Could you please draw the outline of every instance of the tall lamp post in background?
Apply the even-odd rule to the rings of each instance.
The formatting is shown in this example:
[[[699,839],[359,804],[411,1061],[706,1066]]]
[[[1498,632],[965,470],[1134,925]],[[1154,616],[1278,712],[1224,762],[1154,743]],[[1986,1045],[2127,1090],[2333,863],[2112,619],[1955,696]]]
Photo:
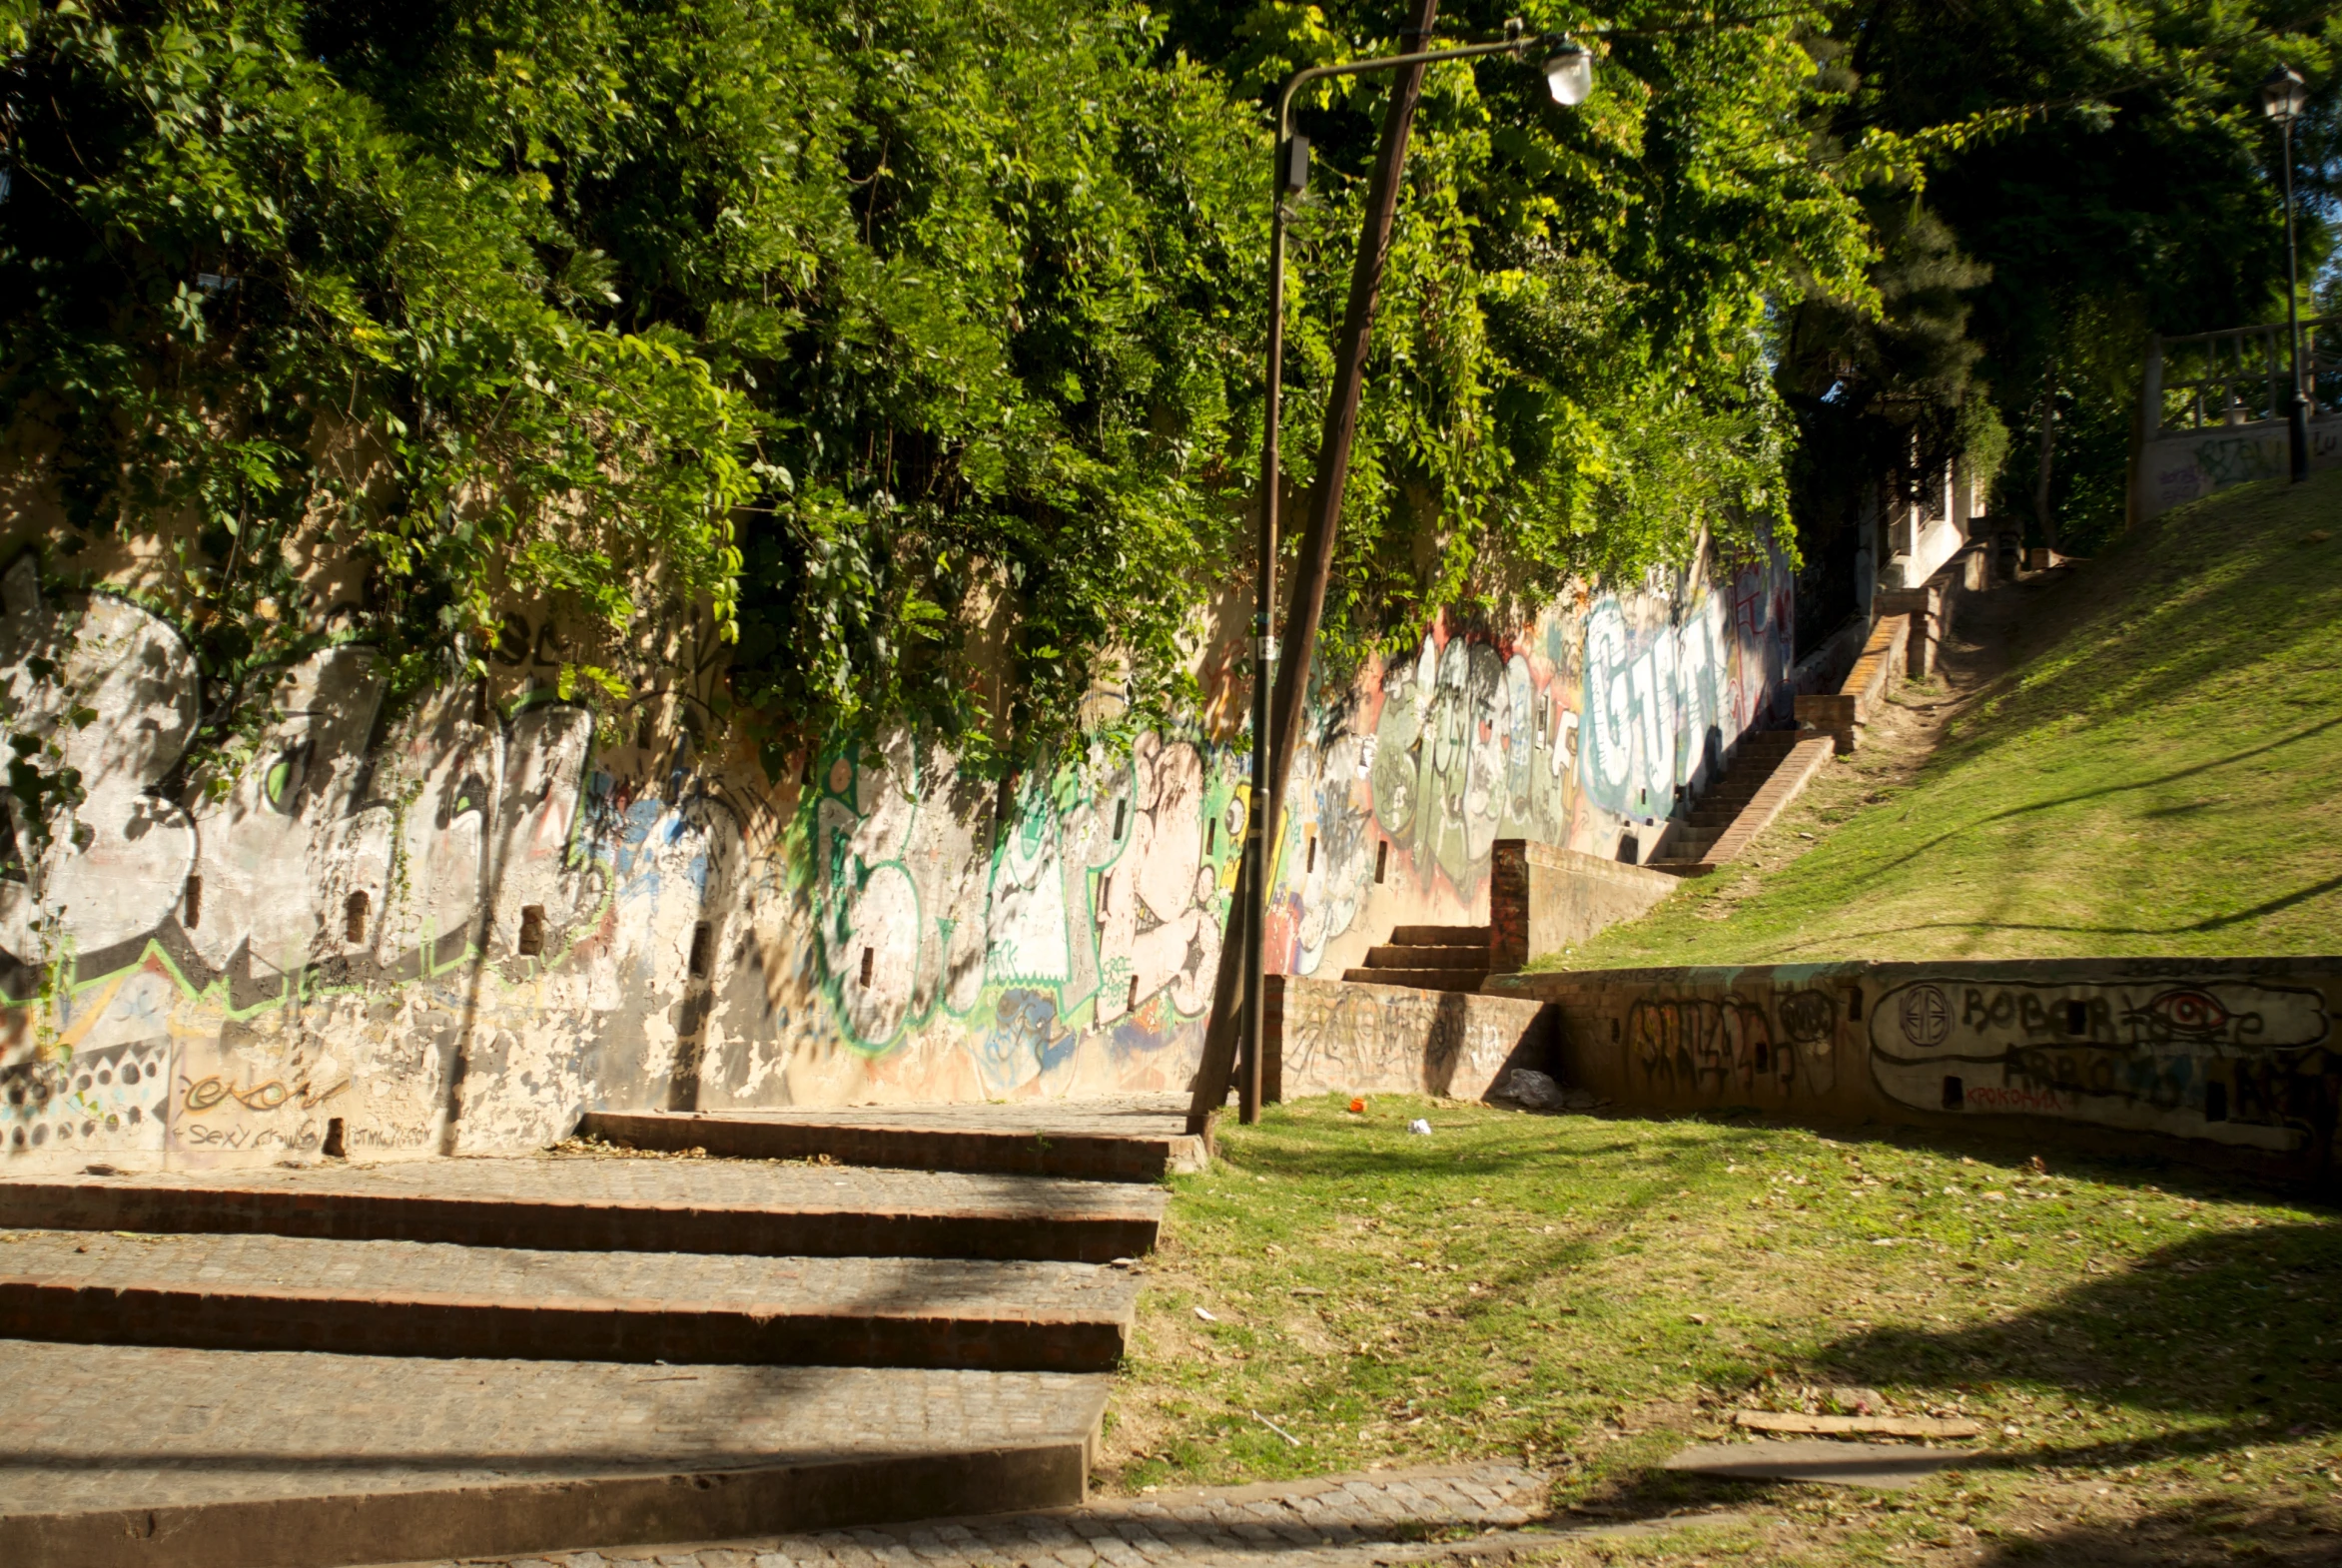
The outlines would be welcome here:
[[[1256,596],[1253,623],[1252,764],[1245,836],[1231,923],[1240,927],[1241,939],[1225,943],[1188,1124],[1191,1132],[1203,1132],[1210,1112],[1222,1102],[1240,1035],[1239,1116],[1247,1124],[1256,1119],[1260,1102],[1265,1013],[1264,948],[1269,851],[1305,699],[1311,650],[1320,617],[1356,407],[1356,382],[1379,275],[1378,247],[1386,241],[1414,85],[1427,64],[1500,55],[1528,58],[1536,48],[1553,100],[1567,107],[1582,103],[1592,90],[1592,55],[1570,39],[1530,36],[1514,18],[1502,39],[1305,69],[1286,82],[1277,101],[1272,192],[1261,497],[1256,526]],[[1317,518],[1303,558],[1303,576],[1285,624],[1295,663],[1279,669],[1280,641],[1272,636],[1281,478],[1280,431],[1286,234],[1292,200],[1306,188],[1310,145],[1293,128],[1293,104],[1299,90],[1321,79],[1392,71],[1407,71],[1386,137],[1361,245],[1362,311],[1357,279],[1343,329],[1348,386],[1339,368],[1327,414],[1326,458],[1317,481]],[[1426,3],[1414,36],[1426,34],[1436,10]]]
[[[2286,238],[2288,261],[2288,317],[2291,396],[2288,410],[2290,481],[2305,481],[2308,471],[2307,402],[2302,376],[2300,331],[2298,321],[2298,265],[2290,131],[2306,104],[2307,92],[2303,77],[2289,66],[2280,65],[2269,75],[2259,92],[2265,116],[2277,122],[2281,130]]]

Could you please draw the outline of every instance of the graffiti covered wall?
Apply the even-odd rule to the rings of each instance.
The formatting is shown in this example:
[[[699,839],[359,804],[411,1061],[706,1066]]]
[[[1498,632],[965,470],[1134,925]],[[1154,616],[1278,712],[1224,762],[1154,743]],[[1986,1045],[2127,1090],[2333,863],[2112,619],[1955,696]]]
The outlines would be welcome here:
[[[2342,960],[2063,960],[1913,964],[1841,964],[1505,976],[1490,990],[1559,1006],[1569,1076],[1639,1112],[1744,1108],[1835,1122],[1965,1123],[2060,1127],[2077,1136],[2142,1134],[2210,1147],[2300,1175],[2323,1166],[2333,1151],[2342,1060],[2333,1047],[2333,1017],[2342,1000]]]
[[[125,597],[44,591],[29,553],[0,578],[0,700],[10,736],[80,776],[83,800],[47,823],[10,798],[0,868],[0,1151],[26,1168],[103,1161],[194,1166],[272,1160],[329,1148],[384,1157],[529,1147],[561,1135],[587,1107],[686,1109],[1060,1095],[1184,1086],[1196,1057],[1246,813],[1244,737],[1212,716],[1243,712],[1240,688],[1220,680],[1192,733],[1142,736],[1126,755],[1002,786],[961,776],[948,750],[904,732],[853,745],[776,788],[740,757],[698,750],[721,656],[694,651],[660,712],[684,715],[683,738],[658,750],[649,724],[603,721],[524,677],[562,661],[558,628],[514,614],[493,652],[499,683],[396,705],[369,648],[332,645],[282,674],[274,721],[235,768],[182,766],[205,694],[180,631]],[[1484,922],[1493,842],[1517,836],[1619,858],[1648,859],[1669,814],[1752,726],[1786,715],[1790,590],[1786,572],[1763,564],[1685,591],[1593,596],[1552,607],[1511,637],[1435,628],[1412,657],[1375,666],[1313,708],[1276,845],[1271,969],[1337,976],[1396,923]]]
[[[2262,422],[2236,426],[2214,425],[2191,431],[2167,428],[2158,438],[2141,444],[2134,482],[2138,517],[2143,520],[2191,500],[2249,481],[2284,477],[2289,471],[2288,432],[2283,422]],[[2313,468],[2342,462],[2342,418],[2327,417],[2309,421],[2310,459]]]

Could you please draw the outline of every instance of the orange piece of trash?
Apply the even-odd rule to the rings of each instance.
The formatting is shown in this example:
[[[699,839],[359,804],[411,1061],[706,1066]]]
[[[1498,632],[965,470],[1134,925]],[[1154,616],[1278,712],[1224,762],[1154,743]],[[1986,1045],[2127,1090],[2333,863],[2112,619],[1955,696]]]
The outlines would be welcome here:
[[[1361,1098],[1352,1098],[1347,1109],[1354,1114],[1363,1114],[1367,1108],[1365,1100]]]

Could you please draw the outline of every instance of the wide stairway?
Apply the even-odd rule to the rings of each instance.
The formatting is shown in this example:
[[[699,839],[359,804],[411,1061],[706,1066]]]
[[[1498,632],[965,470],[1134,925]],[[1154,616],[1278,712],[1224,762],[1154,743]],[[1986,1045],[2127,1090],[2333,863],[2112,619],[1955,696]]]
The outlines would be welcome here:
[[[1077,1504],[1167,1196],[1158,1178],[1201,1160],[1171,1098],[1151,1101],[873,1113],[589,1117],[581,1139],[545,1156],[139,1175],[111,1171],[0,1180],[0,1385],[11,1389],[0,1469],[0,1564],[277,1568],[581,1549]]]
[[[1477,992],[1490,971],[1490,927],[1483,926],[1401,926],[1394,929],[1389,943],[1369,948],[1366,965],[1345,970],[1343,981],[1453,992]]]
[[[1803,785],[1806,776],[1830,754],[1829,737],[1810,730],[1771,730],[1746,733],[1735,748],[1724,776],[1695,801],[1689,816],[1664,843],[1662,858],[1649,862],[1653,870],[1698,876],[1734,857]]]

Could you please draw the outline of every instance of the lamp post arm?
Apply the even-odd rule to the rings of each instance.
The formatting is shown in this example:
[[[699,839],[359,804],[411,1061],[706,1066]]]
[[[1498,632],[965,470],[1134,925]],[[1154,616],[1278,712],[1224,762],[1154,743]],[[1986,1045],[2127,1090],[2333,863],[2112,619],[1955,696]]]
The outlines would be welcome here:
[[[1280,92],[1277,109],[1277,134],[1280,144],[1291,135],[1291,104],[1298,90],[1317,81],[1453,60],[1488,57],[1503,54],[1523,56],[1532,45],[1542,41],[1541,35],[1523,35],[1519,37],[1434,51],[1428,51],[1306,68],[1290,78]]]

